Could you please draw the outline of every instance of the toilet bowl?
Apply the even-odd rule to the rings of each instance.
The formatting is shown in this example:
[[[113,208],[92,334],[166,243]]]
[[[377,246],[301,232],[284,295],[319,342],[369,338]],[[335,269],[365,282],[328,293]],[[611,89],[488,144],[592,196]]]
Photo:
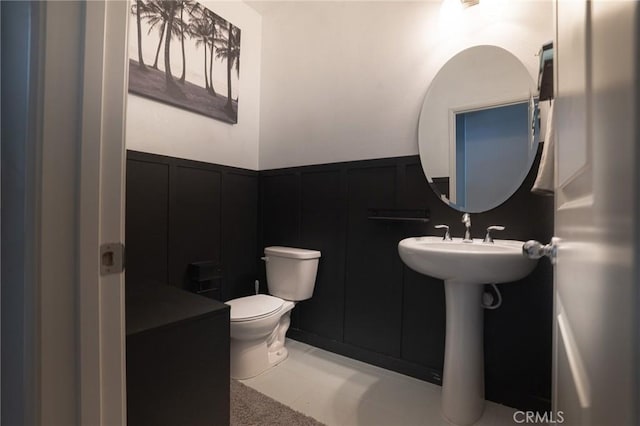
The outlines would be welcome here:
[[[289,355],[285,345],[285,336],[290,324],[290,313],[296,302],[308,299],[312,296],[317,272],[318,261],[321,254],[319,251],[287,247],[274,246],[265,248],[265,264],[267,275],[267,285],[271,295],[259,294],[231,300],[226,302],[231,307],[230,320],[230,349],[231,377],[237,379],[247,379],[258,375],[283,361]]]

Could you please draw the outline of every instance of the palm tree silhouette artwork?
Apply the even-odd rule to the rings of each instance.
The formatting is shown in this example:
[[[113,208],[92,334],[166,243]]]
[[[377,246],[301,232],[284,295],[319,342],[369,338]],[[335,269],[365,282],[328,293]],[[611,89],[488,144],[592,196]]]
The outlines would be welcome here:
[[[204,46],[203,50],[204,56],[204,73],[205,87],[209,92],[210,86],[207,70],[207,58],[209,39],[212,32],[212,28],[209,20],[202,11],[201,6],[197,4],[198,6],[193,8],[191,13],[192,15],[192,19],[190,25],[190,34],[196,38],[196,47]]]
[[[166,21],[160,4],[156,1],[148,1],[146,7],[146,16],[145,16],[148,26],[147,36],[149,36],[152,30],[157,27],[159,30],[159,38],[156,50],[154,62],[151,68],[158,69],[158,60],[166,27]],[[143,2],[140,0],[136,0],[141,3]],[[139,15],[137,19],[140,19]],[[141,43],[140,39],[138,43]]]
[[[136,0],[134,5],[132,5],[132,13],[136,15],[137,27],[138,52],[138,66],[143,70],[147,69],[143,59],[141,43],[142,37],[141,21],[141,17],[145,12],[145,8],[143,2],[140,0]]]
[[[135,18],[131,23],[129,82],[129,92],[230,123],[237,123],[240,49],[240,29],[194,0],[135,0],[130,9]]]
[[[178,22],[178,30],[180,34],[181,45],[182,61],[182,74],[179,81],[184,84],[186,75],[186,66],[185,41],[185,35],[189,35],[189,31],[190,27],[187,23],[184,18],[184,12],[185,8],[192,8],[196,3],[191,0],[182,0],[180,3],[180,19]]]
[[[231,94],[232,85],[231,76],[232,72],[232,68],[236,68],[237,75],[239,75],[240,38],[240,30],[232,25],[231,23],[228,23],[227,34],[226,40],[221,40],[221,42],[226,42],[226,47],[218,49],[217,57],[226,59],[227,65],[227,102],[225,105],[225,109],[232,114],[234,113],[232,102],[232,92]]]

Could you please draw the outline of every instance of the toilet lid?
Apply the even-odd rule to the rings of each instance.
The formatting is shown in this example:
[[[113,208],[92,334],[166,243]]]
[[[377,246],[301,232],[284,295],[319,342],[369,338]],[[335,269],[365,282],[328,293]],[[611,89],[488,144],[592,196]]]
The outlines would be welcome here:
[[[244,321],[257,319],[268,316],[281,308],[284,302],[282,299],[264,294],[254,295],[235,299],[225,302],[231,307],[230,314],[230,321]]]

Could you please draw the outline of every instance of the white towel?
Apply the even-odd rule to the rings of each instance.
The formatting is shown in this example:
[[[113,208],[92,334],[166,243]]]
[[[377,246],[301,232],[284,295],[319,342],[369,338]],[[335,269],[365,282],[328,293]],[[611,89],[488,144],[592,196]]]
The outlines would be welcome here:
[[[531,190],[535,194],[552,196],[554,193],[554,155],[555,135],[553,123],[553,118],[554,104],[552,99],[548,112],[543,150],[536,180]]]

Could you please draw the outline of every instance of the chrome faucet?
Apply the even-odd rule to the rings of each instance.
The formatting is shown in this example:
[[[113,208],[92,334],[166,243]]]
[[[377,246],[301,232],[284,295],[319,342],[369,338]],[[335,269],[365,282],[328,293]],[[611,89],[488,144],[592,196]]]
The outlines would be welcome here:
[[[471,221],[470,214],[468,213],[464,213],[462,217],[462,221],[465,225],[466,228],[464,237],[463,242],[472,243],[473,241],[471,237],[471,231],[470,233],[471,225]]]
[[[437,225],[433,228],[440,229],[445,229],[445,233],[442,239],[445,241],[452,241],[452,239],[449,230],[449,226],[447,225],[441,224],[443,225]]]
[[[502,231],[506,228],[503,226],[494,225],[487,227],[486,234],[486,235],[483,241],[485,243],[494,243],[494,241],[490,233],[491,233],[492,230],[501,231]]]

